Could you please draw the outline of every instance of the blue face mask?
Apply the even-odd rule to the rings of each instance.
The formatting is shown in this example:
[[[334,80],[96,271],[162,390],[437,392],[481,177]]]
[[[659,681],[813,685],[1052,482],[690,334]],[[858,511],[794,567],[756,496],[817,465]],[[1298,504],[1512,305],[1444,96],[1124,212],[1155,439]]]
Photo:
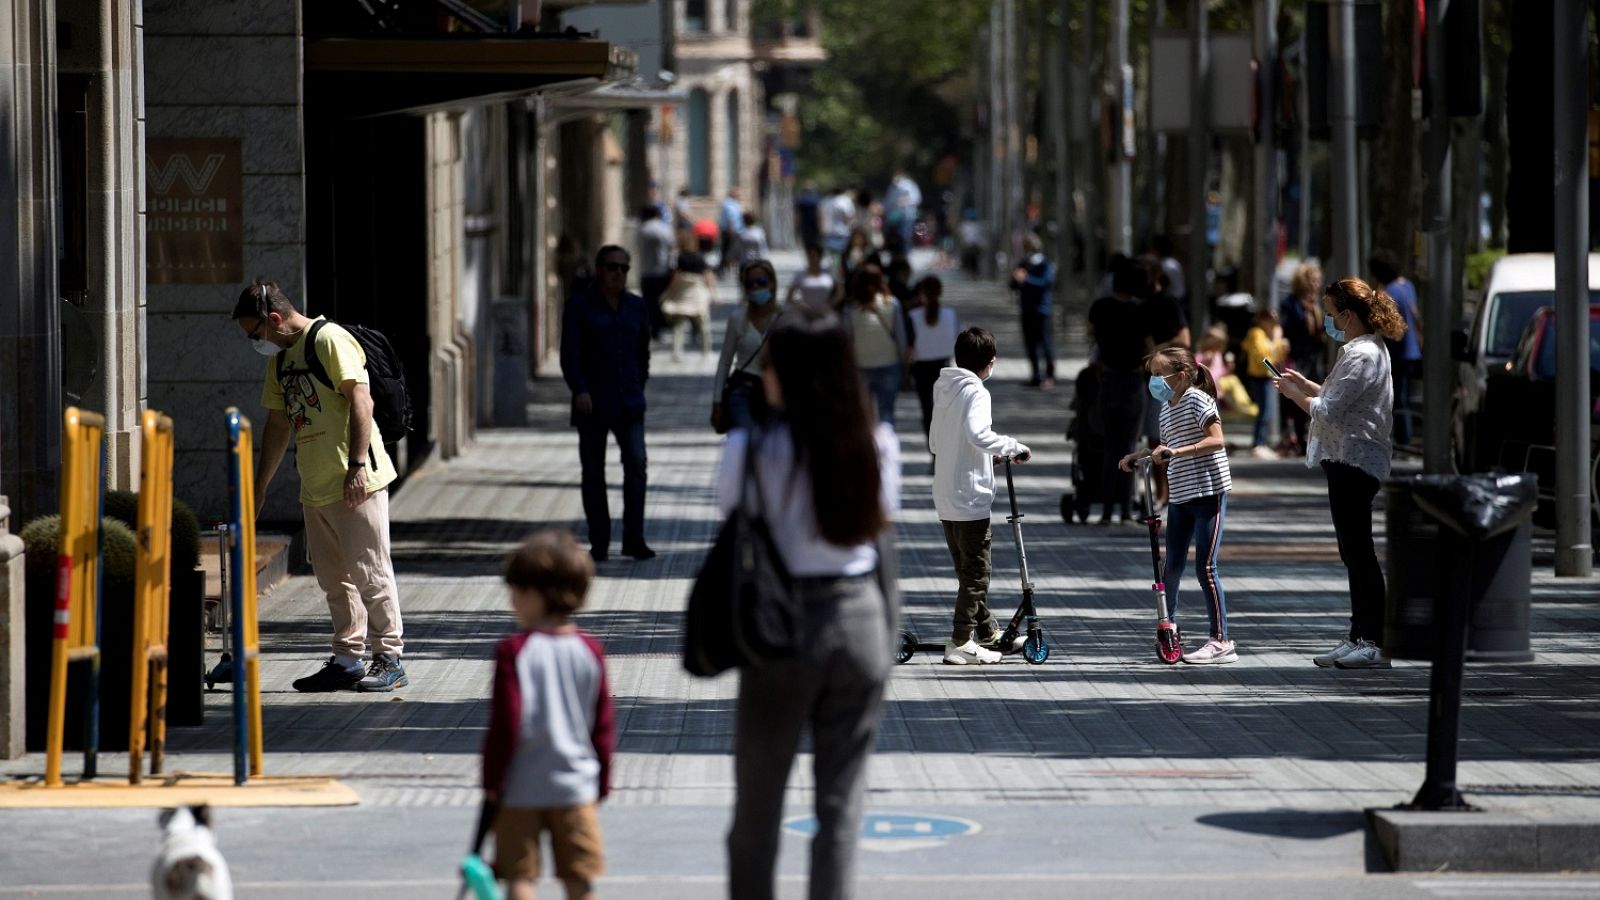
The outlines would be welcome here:
[[[761,305],[768,303],[773,299],[773,291],[770,288],[751,291],[746,295],[748,300],[754,304]]]
[[[1175,392],[1162,376],[1156,375],[1151,375],[1149,381],[1148,388],[1151,395],[1159,402],[1170,402]]]
[[[1341,343],[1346,342],[1346,334],[1344,330],[1339,329],[1335,326],[1334,317],[1330,314],[1325,313],[1324,320],[1324,329],[1326,334],[1335,341]]]

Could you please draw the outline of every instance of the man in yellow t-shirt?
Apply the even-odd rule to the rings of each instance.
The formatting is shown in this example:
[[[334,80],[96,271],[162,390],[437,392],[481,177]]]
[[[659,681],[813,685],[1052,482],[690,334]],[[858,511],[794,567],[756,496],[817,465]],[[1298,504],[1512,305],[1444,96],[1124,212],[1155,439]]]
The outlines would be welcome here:
[[[255,472],[257,515],[293,435],[309,553],[317,581],[326,595],[334,629],[332,655],[319,671],[293,682],[299,692],[321,692],[348,689],[387,692],[409,683],[402,665],[402,621],[390,550],[388,488],[397,475],[374,421],[365,353],[352,334],[336,324],[304,316],[275,283],[258,282],[242,291],[232,316],[258,352],[268,357],[262,403],[268,411]],[[374,657],[364,676],[361,668],[370,633]],[[325,381],[306,360],[313,351],[327,377]]]

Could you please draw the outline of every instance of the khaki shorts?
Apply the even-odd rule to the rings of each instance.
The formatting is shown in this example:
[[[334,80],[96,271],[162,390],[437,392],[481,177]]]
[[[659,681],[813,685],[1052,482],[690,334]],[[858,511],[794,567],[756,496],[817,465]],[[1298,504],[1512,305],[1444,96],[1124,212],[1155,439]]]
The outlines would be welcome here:
[[[495,820],[495,870],[498,877],[505,880],[536,879],[541,875],[541,833],[550,832],[555,876],[561,879],[595,880],[604,872],[603,838],[595,804],[558,808],[501,808]]]

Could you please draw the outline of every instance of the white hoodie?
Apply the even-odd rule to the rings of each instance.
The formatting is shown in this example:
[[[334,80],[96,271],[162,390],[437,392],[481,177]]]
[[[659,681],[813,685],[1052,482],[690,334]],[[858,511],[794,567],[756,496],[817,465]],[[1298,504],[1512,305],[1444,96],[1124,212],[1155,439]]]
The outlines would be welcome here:
[[[1011,456],[1026,452],[1027,448],[1016,439],[993,432],[989,392],[975,373],[961,367],[947,367],[942,369],[933,390],[934,405],[928,443],[935,458],[933,484],[934,502],[939,518],[945,521],[989,520],[995,493],[992,456]]]

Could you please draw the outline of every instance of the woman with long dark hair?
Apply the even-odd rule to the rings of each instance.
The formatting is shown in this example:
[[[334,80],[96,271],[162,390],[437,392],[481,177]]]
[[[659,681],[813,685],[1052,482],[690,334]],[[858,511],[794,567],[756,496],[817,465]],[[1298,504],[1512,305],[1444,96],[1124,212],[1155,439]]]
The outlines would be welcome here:
[[[1383,339],[1396,340],[1405,333],[1405,324],[1390,295],[1356,278],[1345,278],[1327,287],[1322,296],[1323,328],[1332,341],[1344,344],[1325,381],[1319,384],[1292,369],[1273,381],[1280,393],[1307,413],[1310,419],[1307,466],[1320,464],[1328,479],[1329,501],[1341,558],[1347,569],[1352,604],[1349,634],[1333,650],[1312,659],[1317,666],[1347,668],[1389,668],[1390,662],[1381,649],[1386,585],[1373,542],[1372,505],[1381,482],[1389,475],[1392,450],[1393,392],[1390,357]]]
[[[815,806],[818,828],[811,847],[811,898],[850,897],[867,762],[873,747],[891,656],[889,639],[898,604],[879,587],[879,548],[898,506],[899,474],[898,443],[891,428],[873,422],[846,335],[834,314],[797,308],[773,328],[766,348],[762,379],[768,401],[776,412],[772,428],[761,433],[737,429],[729,433],[719,470],[718,496],[724,514],[740,503],[748,441],[757,441],[755,483],[774,543],[807,608],[802,651],[793,657],[742,670],[738,700],[735,745],[736,801],[728,836],[729,896],[741,900],[770,900],[774,895],[774,875],[786,785],[803,730],[809,729],[814,756]]]
[[[841,324],[850,336],[854,359],[876,408],[877,420],[893,426],[895,422],[895,402],[904,374],[904,357],[908,344],[905,320],[900,304],[887,291],[881,271],[871,266],[863,266],[851,277],[847,299],[841,312]]]
[[[912,377],[921,403],[923,431],[926,437],[930,429],[933,410],[933,390],[942,369],[951,365],[957,333],[960,329],[955,310],[942,304],[942,282],[937,276],[929,275],[921,279],[914,288],[914,295],[921,300],[921,305],[909,315],[912,327],[912,345],[909,353]]]

